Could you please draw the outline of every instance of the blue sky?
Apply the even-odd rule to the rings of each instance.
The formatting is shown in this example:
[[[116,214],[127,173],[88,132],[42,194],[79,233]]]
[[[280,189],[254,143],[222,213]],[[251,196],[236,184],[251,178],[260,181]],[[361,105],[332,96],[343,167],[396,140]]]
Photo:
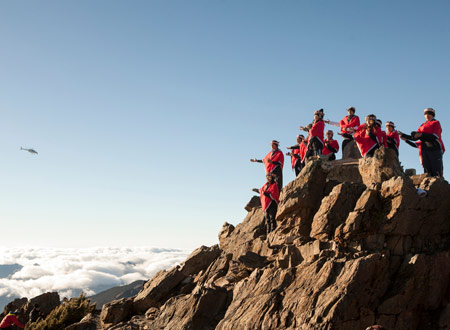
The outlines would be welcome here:
[[[417,129],[424,120],[423,108],[434,107],[443,127],[444,143],[450,146],[447,130],[450,125],[448,92],[450,88],[449,3],[445,1],[186,1],[56,1],[1,1],[0,6],[0,139],[2,184],[0,190],[2,229],[2,245],[26,246],[35,245],[70,247],[146,245],[187,248],[213,244],[223,222],[239,223],[245,216],[243,207],[252,195],[250,189],[264,184],[263,165],[248,162],[251,157],[262,157],[268,152],[270,139],[279,139],[282,148],[294,144],[299,126],[311,122],[313,110],[324,107],[327,119],[340,120],[352,104],[362,118],[373,112],[384,121],[393,120],[399,129],[407,132]],[[400,151],[402,164],[422,171],[416,151],[402,143]],[[40,154],[35,156],[19,151],[20,146],[36,148]],[[287,165],[284,171],[286,183],[295,177]],[[450,169],[449,159],[444,155],[444,169]]]

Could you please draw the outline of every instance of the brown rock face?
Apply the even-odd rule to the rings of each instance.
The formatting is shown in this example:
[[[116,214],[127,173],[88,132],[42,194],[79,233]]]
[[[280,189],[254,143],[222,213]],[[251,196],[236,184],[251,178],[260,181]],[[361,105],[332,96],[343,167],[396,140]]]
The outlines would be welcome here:
[[[225,223],[219,234],[220,246],[202,247],[193,252],[183,265],[156,274],[133,300],[113,303],[101,312],[105,329],[230,329],[328,329],[345,330],[364,329],[377,323],[389,329],[450,329],[450,202],[450,185],[442,179],[403,175],[397,159],[382,149],[371,160],[360,160],[359,169],[349,162],[333,163],[318,160],[310,162],[298,177],[283,189],[277,216],[278,228],[267,236],[264,232],[263,214],[259,206],[252,207],[244,221],[236,226]],[[425,190],[427,195],[418,196],[417,188]],[[348,166],[344,170],[336,166]]]
[[[364,184],[368,187],[374,184],[378,184],[395,176],[404,176],[400,163],[394,151],[390,149],[384,149],[382,146],[380,149],[376,150],[373,157],[359,159],[359,170]]]

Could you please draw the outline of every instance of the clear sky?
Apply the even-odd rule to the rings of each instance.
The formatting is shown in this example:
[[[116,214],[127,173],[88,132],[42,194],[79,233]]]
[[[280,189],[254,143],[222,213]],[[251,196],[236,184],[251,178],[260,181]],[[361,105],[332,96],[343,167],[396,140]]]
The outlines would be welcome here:
[[[423,108],[434,107],[443,127],[444,142],[450,148],[450,65],[450,1],[267,1],[263,0],[121,1],[114,0],[38,1],[5,0],[0,2],[0,166],[1,184],[0,193],[1,245],[77,247],[104,246],[158,246],[188,248],[214,244],[223,222],[239,223],[245,216],[244,206],[252,195],[251,188],[260,187],[265,182],[263,165],[248,162],[251,157],[262,158],[269,150],[269,140],[279,139],[282,149],[294,144],[299,125],[311,123],[313,110],[324,107],[327,118],[338,121],[346,114],[346,108],[353,104],[361,118],[373,112],[384,121],[391,120],[405,133],[417,129],[424,120]],[[417,168],[422,173],[417,151],[403,143],[400,149],[402,165]],[[288,164],[284,169],[285,183],[295,178]],[[21,146],[35,148],[40,154],[35,156],[19,150]],[[450,171],[450,156],[444,155],[444,169]]]

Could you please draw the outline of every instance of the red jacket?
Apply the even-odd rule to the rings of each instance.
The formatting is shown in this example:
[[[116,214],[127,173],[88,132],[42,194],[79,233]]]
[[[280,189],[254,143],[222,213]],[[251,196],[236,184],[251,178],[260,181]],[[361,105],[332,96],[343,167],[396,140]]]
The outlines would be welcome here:
[[[273,201],[278,204],[279,202],[279,191],[278,186],[276,182],[271,183],[270,185],[267,181],[260,190],[260,195],[261,203],[263,211],[266,211],[267,209],[270,205],[272,201]],[[268,197],[264,194],[266,191],[269,195]]]
[[[278,149],[274,151],[273,150],[269,152],[263,160],[263,162],[265,166],[266,173],[270,173],[278,166],[280,166],[277,164],[270,163],[267,161],[271,160],[273,162],[278,162],[281,164],[281,168],[283,168],[284,162],[284,156],[281,150]]]
[[[397,131],[395,130],[394,130],[386,135],[388,136],[386,137],[393,139],[395,142],[395,146],[396,144],[397,149],[399,149],[400,141],[399,135]]]
[[[322,151],[322,155],[328,155],[333,153],[335,153],[326,147],[326,143],[328,143],[332,148],[336,149],[336,153],[339,149],[339,145],[337,141],[333,139],[329,140],[325,140],[324,143],[324,147]]]
[[[293,149],[291,153],[291,162],[292,168],[295,168],[295,163],[296,165],[297,161],[303,162],[307,151],[307,148],[305,144],[301,143],[299,145],[299,149]],[[300,157],[298,158],[292,155],[297,155]]]
[[[443,153],[445,152],[445,147],[443,143],[441,133],[442,135],[442,129],[439,121],[435,120],[431,120],[424,123],[419,127],[418,132],[431,134],[435,135],[437,139]]]
[[[303,143],[301,143],[300,146],[300,158],[302,162],[305,160],[306,153],[308,149],[307,150],[307,146]]]
[[[323,120],[319,120],[314,122],[310,130],[309,129],[308,142],[313,136],[318,137],[323,143],[324,137],[324,132],[325,124]]]
[[[7,314],[3,319],[0,324],[0,328],[7,328],[13,325],[16,325],[21,328],[24,328],[24,325],[18,320],[16,315],[12,314]]]
[[[368,152],[380,145],[382,145],[381,142],[383,138],[382,135],[381,129],[379,128],[376,129],[372,128],[372,132],[375,134],[377,141],[376,143],[367,133],[366,128],[366,124],[362,124],[357,130],[354,135],[354,138],[360,151],[362,156],[365,157]]]
[[[341,130],[341,133],[345,133],[349,134],[349,131],[347,131],[347,128],[353,128],[356,130],[360,125],[360,120],[358,116],[353,116],[349,121],[349,117],[347,116],[346,116],[339,122]]]

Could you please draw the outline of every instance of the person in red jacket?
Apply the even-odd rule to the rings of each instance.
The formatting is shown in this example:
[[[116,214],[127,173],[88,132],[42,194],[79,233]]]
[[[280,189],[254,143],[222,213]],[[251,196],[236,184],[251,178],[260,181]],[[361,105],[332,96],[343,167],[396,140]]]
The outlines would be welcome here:
[[[326,138],[327,137],[324,141],[324,147],[322,151],[322,155],[327,156],[328,156],[328,160],[335,160],[336,158],[336,154],[339,150],[339,145],[337,141],[333,139],[333,135],[334,135],[333,131],[329,130],[328,130],[326,134]]]
[[[260,193],[261,204],[266,222],[266,230],[267,234],[276,229],[276,216],[279,200],[279,193],[278,186],[275,181],[275,176],[271,173],[266,174],[267,181],[261,189],[253,189],[253,191]]]
[[[402,138],[415,141],[420,140],[419,152],[422,154],[422,163],[425,173],[431,176],[436,176],[443,177],[443,156],[445,149],[442,139],[442,129],[439,121],[435,120],[435,110],[432,108],[425,108],[424,113],[426,121],[421,125],[417,131],[411,132],[411,136],[401,133]]]
[[[324,115],[323,108],[314,112],[314,121],[310,124],[305,127],[300,125],[300,129],[308,132],[307,143],[308,150],[306,156],[307,158],[311,156],[317,156],[321,155],[324,144],[324,131],[325,123],[323,120]]]
[[[391,121],[387,121],[385,125],[386,129],[387,137],[387,147],[391,149],[393,149],[397,156],[398,158],[399,154],[399,150],[400,140],[398,132],[395,129],[395,124]]]
[[[291,152],[287,152],[286,154],[287,156],[291,156],[291,161],[292,167],[294,170],[297,177],[299,173],[300,173],[305,164],[304,161],[307,149],[305,140],[303,135],[298,135],[297,138],[297,144],[293,146],[286,148],[292,150]]]
[[[284,157],[283,153],[279,148],[279,142],[275,140],[272,140],[271,143],[272,150],[268,153],[264,159],[260,160],[254,158],[249,161],[254,162],[264,163],[265,167],[266,174],[271,173],[275,175],[278,186],[280,192],[283,185],[283,175],[282,171],[284,164]]]
[[[354,134],[354,138],[361,153],[362,157],[372,157],[376,149],[377,149],[381,146],[382,136],[381,129],[377,127],[376,120],[376,115],[371,114],[366,117],[366,122],[359,127]]]
[[[353,135],[354,133],[360,125],[360,121],[359,117],[355,115],[356,109],[352,106],[347,109],[348,115],[343,118],[339,123],[328,120],[324,121],[328,124],[335,126],[340,127],[340,131],[339,135],[343,136],[342,149],[342,153],[344,158],[346,147],[350,142],[354,140]]]
[[[12,329],[12,326],[15,325],[19,327],[19,328],[23,328],[26,326],[20,322],[17,317],[17,314],[19,314],[19,311],[14,311],[16,312],[11,312],[4,317],[0,324],[0,329]]]

